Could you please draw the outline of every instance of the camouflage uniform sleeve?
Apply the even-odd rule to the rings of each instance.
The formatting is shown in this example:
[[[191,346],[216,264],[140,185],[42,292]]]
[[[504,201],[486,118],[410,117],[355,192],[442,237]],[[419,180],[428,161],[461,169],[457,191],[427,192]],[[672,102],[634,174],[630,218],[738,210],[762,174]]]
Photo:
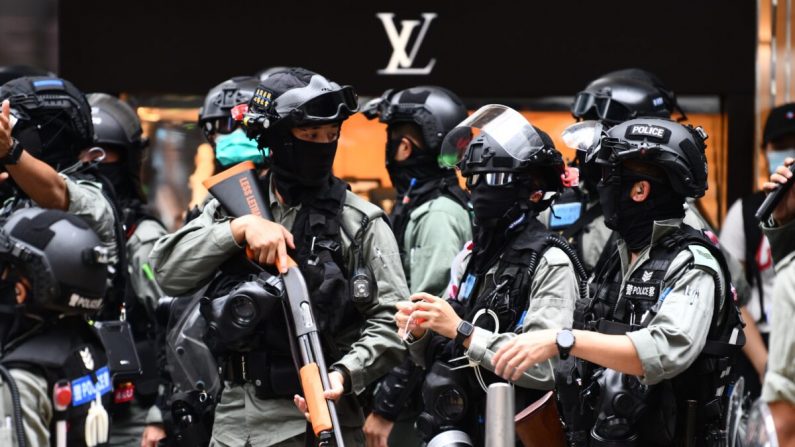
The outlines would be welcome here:
[[[443,197],[430,203],[430,207],[426,213],[417,220],[416,225],[410,225],[407,229],[407,252],[408,258],[407,267],[409,271],[411,293],[426,292],[435,296],[442,296],[448,283],[451,261],[460,250],[464,243],[472,238],[471,227],[467,211],[451,200]]]
[[[646,328],[626,334],[633,343],[640,359],[644,373],[641,382],[651,385],[675,377],[687,369],[696,359],[704,347],[714,310],[715,284],[714,273],[719,274],[723,282],[723,277],[717,262],[703,247],[699,252],[684,251],[675,258],[669,269],[669,274],[679,275],[675,279],[666,281],[668,287],[663,292],[663,301],[659,311]]]
[[[112,259],[116,259],[117,251],[114,214],[112,206],[102,192],[101,184],[85,180],[76,180],[59,173],[65,182],[69,199],[67,212],[80,217],[85,220],[88,224],[97,234],[105,247],[111,255]]]
[[[129,279],[133,292],[141,304],[146,308],[148,313],[153,316],[157,306],[158,301],[164,294],[158,285],[148,259],[149,255],[158,239],[166,235],[167,231],[157,222],[149,218],[140,222],[132,235],[127,242],[127,250]]]
[[[554,329],[571,328],[575,302],[579,294],[577,276],[570,260],[563,251],[555,247],[550,247],[544,254],[537,268],[531,284],[528,309],[522,323],[522,332],[528,332],[545,329]],[[492,358],[499,348],[508,341],[517,336],[515,332],[510,331],[497,334],[481,328],[475,328],[466,354],[472,361],[493,372]],[[515,384],[527,388],[549,390],[554,387],[554,381],[552,359],[527,370]]]
[[[347,371],[351,380],[351,390],[359,395],[372,382],[378,379],[401,362],[405,353],[405,349],[398,335],[394,322],[394,315],[397,311],[396,302],[407,298],[409,294],[402,268],[396,241],[387,223],[381,217],[372,220],[364,237],[363,256],[372,269],[377,282],[378,292],[377,297],[370,303],[356,305],[364,321],[357,340],[352,343],[347,353],[331,367],[340,367]]]
[[[156,280],[165,293],[172,295],[181,295],[195,289],[212,277],[222,263],[242,248],[234,240],[230,224],[232,218],[220,212],[218,200],[213,200],[207,204],[201,215],[174,233],[164,236],[157,241],[149,256],[149,261],[154,270]]]

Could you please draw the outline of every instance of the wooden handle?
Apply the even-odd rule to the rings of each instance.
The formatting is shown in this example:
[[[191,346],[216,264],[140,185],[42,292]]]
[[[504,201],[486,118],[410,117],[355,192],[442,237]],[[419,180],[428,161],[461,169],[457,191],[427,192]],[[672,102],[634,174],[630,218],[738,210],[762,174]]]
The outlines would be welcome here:
[[[318,366],[316,363],[310,363],[303,366],[300,370],[300,377],[302,386],[307,404],[310,417],[310,421],[316,436],[325,431],[332,431],[334,428],[331,421],[331,416],[329,412],[325,397]]]

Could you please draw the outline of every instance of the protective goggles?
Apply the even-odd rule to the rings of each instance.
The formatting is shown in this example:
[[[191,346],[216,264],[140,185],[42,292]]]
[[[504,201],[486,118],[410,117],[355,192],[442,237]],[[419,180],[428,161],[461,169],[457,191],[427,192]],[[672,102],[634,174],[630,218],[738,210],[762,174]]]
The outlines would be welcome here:
[[[482,179],[488,186],[502,186],[510,184],[515,180],[514,174],[507,172],[494,172],[490,173],[476,173],[466,178],[466,183],[467,187],[471,188],[477,185]]]
[[[358,111],[358,99],[356,94],[352,87],[346,86],[337,90],[328,92],[307,101],[294,110],[302,121],[335,121],[344,119]]]
[[[230,116],[229,117],[217,118],[207,120],[204,125],[205,127],[205,131],[209,134],[217,134],[226,135],[231,133],[239,127],[240,123]]]
[[[633,117],[633,113],[625,106],[619,102],[613,100],[609,94],[584,92],[581,92],[576,95],[574,103],[572,107],[572,114],[576,117],[586,119],[595,119],[612,121],[617,122],[627,121]]]

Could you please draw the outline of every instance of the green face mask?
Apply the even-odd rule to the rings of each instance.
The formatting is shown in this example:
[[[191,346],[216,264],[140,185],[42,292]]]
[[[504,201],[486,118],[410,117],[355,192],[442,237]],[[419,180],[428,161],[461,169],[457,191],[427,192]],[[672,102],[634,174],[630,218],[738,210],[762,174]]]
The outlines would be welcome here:
[[[257,147],[257,142],[248,138],[242,129],[238,129],[227,135],[218,135],[216,138],[215,156],[218,162],[224,167],[228,167],[244,161],[251,161],[257,164],[263,164],[263,153]],[[264,149],[264,153],[268,154],[268,149]]]

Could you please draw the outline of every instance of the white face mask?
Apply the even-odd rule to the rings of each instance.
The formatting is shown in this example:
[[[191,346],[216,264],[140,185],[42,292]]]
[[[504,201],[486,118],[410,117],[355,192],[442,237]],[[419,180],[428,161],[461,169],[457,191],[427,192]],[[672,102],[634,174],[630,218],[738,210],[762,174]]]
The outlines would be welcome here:
[[[790,157],[795,159],[795,148],[789,148],[791,149],[775,150],[768,150],[766,153],[769,169],[770,174],[774,173],[777,167],[783,165],[786,158]]]

